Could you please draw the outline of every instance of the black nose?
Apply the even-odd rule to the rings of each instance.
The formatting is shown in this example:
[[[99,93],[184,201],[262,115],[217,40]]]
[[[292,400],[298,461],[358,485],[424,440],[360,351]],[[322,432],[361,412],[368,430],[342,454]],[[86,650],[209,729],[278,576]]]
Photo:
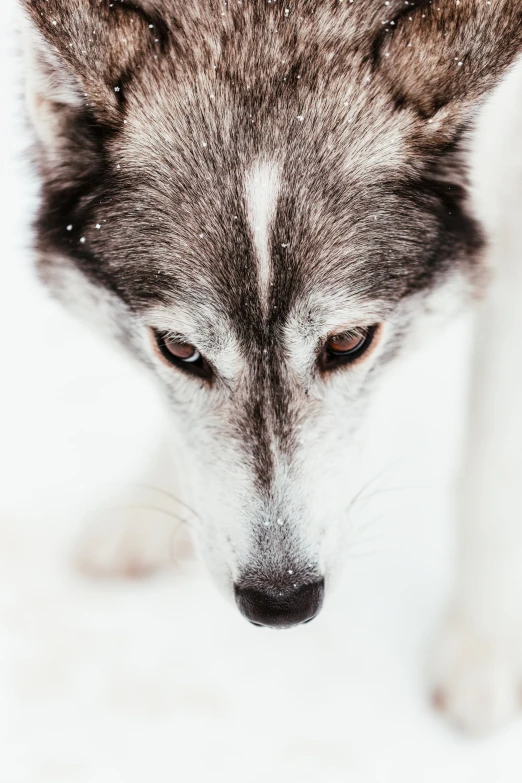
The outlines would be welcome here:
[[[235,593],[237,605],[244,616],[254,624],[279,628],[287,628],[310,621],[317,615],[322,606],[324,594],[324,578],[315,582],[303,584],[291,588],[268,590],[264,590],[248,587],[235,586]]]

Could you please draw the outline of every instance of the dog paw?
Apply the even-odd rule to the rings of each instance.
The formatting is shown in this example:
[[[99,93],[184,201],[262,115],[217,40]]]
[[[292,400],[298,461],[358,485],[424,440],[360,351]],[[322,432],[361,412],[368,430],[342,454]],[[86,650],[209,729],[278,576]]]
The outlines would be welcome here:
[[[493,638],[481,637],[461,620],[451,619],[445,626],[439,636],[432,655],[430,672],[433,706],[447,716],[449,720],[465,732],[476,735],[489,733],[499,728],[515,716],[520,708],[520,684],[517,670],[507,649]]]
[[[122,507],[100,511],[87,525],[76,547],[75,556],[75,564],[82,573],[95,577],[139,578],[174,566],[181,561],[190,558],[191,544],[184,526],[167,515],[160,514],[156,509],[131,509]]]

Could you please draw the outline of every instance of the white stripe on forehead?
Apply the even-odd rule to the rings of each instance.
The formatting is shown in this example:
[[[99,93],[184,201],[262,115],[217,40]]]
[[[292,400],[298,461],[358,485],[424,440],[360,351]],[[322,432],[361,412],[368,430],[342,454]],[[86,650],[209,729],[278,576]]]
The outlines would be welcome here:
[[[245,197],[248,220],[250,224],[259,270],[259,282],[262,300],[266,301],[268,297],[271,274],[270,243],[270,225],[275,213],[280,186],[279,165],[275,162],[259,157],[245,174]]]

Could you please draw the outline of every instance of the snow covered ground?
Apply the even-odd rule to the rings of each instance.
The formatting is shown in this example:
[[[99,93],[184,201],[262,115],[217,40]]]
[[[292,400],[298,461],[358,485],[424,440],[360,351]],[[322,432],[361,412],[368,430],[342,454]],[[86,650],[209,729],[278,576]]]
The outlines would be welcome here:
[[[0,98],[3,109],[0,130],[0,355],[2,359],[0,433],[0,783],[126,783],[223,780],[376,783],[509,783],[522,780],[522,721],[489,740],[471,741],[452,731],[428,706],[422,671],[430,638],[449,588],[454,545],[450,505],[450,476],[457,457],[459,426],[463,406],[468,324],[463,320],[402,369],[376,407],[369,447],[368,476],[389,465],[378,486],[391,490],[376,495],[361,511],[361,538],[347,567],[344,582],[315,622],[288,633],[253,628],[219,596],[198,563],[188,562],[171,573],[138,583],[89,582],[73,570],[69,551],[86,513],[107,490],[137,475],[161,423],[155,392],[121,357],[115,355],[57,307],[31,278],[28,249],[31,187],[21,155],[26,141],[18,111],[12,2],[4,1],[0,31]]]

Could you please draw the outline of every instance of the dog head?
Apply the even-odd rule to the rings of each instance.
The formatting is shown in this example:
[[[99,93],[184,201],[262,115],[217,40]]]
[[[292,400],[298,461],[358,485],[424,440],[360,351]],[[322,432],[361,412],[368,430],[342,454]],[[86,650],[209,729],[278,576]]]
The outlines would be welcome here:
[[[183,447],[183,460],[192,489],[197,537],[212,572],[253,623],[287,626],[313,618],[342,560],[351,503],[359,488],[355,441],[370,395],[385,367],[440,314],[474,293],[485,240],[468,204],[464,147],[478,104],[513,61],[522,44],[522,14],[517,0],[416,2],[361,0],[351,2],[295,0],[288,8],[278,0],[179,3],[174,0],[25,0],[28,107],[36,137],[36,161],[42,178],[42,204],[36,227],[40,274],[59,297],[116,338],[159,379]]]

